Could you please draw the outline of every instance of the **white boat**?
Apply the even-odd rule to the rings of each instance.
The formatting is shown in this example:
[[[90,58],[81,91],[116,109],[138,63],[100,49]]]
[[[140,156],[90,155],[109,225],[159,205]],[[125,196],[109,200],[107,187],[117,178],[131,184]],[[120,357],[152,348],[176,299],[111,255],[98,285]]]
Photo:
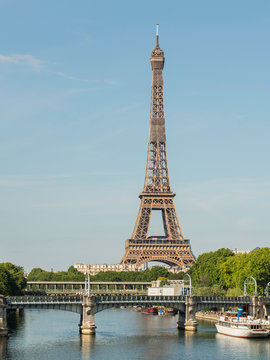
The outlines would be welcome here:
[[[237,317],[233,317],[221,316],[217,324],[215,325],[217,329],[218,333],[230,336],[248,338],[266,337],[270,335],[270,330],[268,329],[269,321],[265,320],[255,320],[250,317],[241,317],[238,319]]]

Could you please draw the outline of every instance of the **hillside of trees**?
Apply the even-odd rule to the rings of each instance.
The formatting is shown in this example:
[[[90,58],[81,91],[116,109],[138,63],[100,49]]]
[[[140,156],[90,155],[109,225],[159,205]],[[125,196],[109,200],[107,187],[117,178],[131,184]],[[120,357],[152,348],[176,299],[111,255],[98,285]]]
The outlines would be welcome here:
[[[6,296],[19,295],[23,294],[23,290],[25,289],[26,285],[26,280],[24,276],[24,272],[22,267],[14,265],[14,264],[8,262],[6,263],[0,263],[0,294]]]

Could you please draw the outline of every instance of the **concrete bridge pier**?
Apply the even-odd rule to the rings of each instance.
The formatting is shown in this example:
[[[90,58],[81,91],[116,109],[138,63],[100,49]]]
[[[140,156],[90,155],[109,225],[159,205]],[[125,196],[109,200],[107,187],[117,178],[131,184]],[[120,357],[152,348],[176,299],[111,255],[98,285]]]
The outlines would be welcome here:
[[[0,337],[2,336],[6,336],[8,335],[7,320],[7,307],[6,302],[4,296],[0,295]]]
[[[186,317],[185,313],[184,313],[180,311],[179,310],[178,315],[177,328],[180,329],[185,329],[185,325],[184,327]]]
[[[80,328],[80,333],[83,335],[91,335],[95,334],[95,330],[96,328],[94,316],[95,312],[96,299],[95,296],[89,296],[85,295],[83,296],[82,305],[82,310]]]
[[[198,322],[197,322],[195,317],[196,311],[196,297],[192,296],[186,296],[185,303],[185,312],[183,312],[179,311],[178,315],[177,328],[179,329],[183,329],[186,331],[196,332],[197,330]]]
[[[198,322],[197,322],[195,317],[196,311],[196,297],[194,296],[186,296],[185,307],[186,305],[186,313],[184,327],[186,332],[187,331],[196,332],[197,330]]]
[[[266,314],[265,315],[266,311],[263,301],[263,297],[261,296],[253,296],[252,299],[252,316],[258,318],[264,318]]]

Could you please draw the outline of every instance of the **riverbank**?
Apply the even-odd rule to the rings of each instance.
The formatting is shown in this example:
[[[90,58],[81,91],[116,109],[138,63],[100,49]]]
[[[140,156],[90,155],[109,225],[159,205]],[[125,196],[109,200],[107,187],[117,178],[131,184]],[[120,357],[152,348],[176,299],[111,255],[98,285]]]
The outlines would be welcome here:
[[[199,320],[209,321],[214,322],[218,322],[219,318],[221,314],[219,314],[209,311],[211,312],[197,312],[196,315],[196,319]]]

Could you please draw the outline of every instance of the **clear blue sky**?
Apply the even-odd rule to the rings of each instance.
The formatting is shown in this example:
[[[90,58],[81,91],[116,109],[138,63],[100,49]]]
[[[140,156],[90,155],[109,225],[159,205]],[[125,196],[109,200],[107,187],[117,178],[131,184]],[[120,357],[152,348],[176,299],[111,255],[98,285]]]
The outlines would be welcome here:
[[[166,125],[169,168],[172,188],[176,193],[175,204],[185,237],[190,238],[195,255],[222,247],[245,249],[269,246],[270,183],[269,156],[270,112],[269,108],[270,78],[269,21],[270,1],[231,0],[217,1],[136,1],[0,0],[0,255],[0,261],[10,261],[24,266],[26,270],[39,266],[45,268],[64,269],[77,262],[98,263],[118,263],[124,252],[124,240],[131,236],[139,207],[138,195],[143,186],[147,149],[151,82],[150,54],[155,42],[155,23],[160,22],[160,45],[164,49],[166,59],[164,72]],[[159,234],[162,219],[155,216],[151,225],[151,234]]]

